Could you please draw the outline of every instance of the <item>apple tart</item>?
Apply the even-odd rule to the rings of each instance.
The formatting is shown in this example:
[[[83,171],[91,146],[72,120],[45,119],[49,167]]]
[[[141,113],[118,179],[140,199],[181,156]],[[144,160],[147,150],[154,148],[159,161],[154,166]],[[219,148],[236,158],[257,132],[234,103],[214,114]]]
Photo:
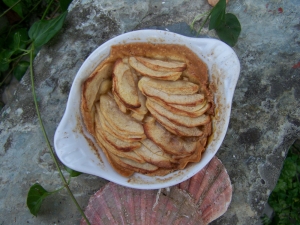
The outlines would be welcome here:
[[[189,163],[199,162],[208,142],[208,139],[212,133],[212,120],[215,105],[212,92],[209,88],[208,74],[206,65],[198,56],[185,46],[144,43],[127,44],[112,46],[110,54],[94,71],[85,81],[82,86],[81,113],[86,129],[95,139],[107,158],[112,167],[121,175],[128,177],[136,172],[151,176],[163,176],[177,170],[183,170]]]

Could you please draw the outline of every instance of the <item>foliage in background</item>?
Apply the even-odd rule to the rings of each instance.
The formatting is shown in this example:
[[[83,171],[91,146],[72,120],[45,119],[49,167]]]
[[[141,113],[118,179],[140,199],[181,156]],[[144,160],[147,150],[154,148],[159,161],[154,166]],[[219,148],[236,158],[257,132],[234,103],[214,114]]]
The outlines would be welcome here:
[[[45,190],[39,183],[34,183],[36,184],[32,185],[28,193],[27,200],[27,205],[32,215],[37,216],[38,213],[42,204],[43,200],[47,197],[65,188],[65,186],[63,186],[60,188],[54,191],[48,192],[50,191]],[[69,185],[72,177],[76,177],[80,175],[82,173],[73,170],[65,166],[65,170],[69,173],[68,185]]]
[[[28,47],[35,41],[35,56],[41,46],[47,42],[54,35],[61,27],[67,13],[66,11],[71,0],[21,0],[2,0],[0,3],[0,86],[9,82],[12,75],[18,80],[22,78],[29,66],[29,60],[28,56],[29,52]],[[39,36],[40,40],[35,40],[38,37],[34,37],[35,32],[39,32]],[[48,22],[48,27],[45,26]],[[43,32],[39,29],[44,29]]]
[[[230,13],[226,13],[226,0],[220,0],[211,10],[205,13],[196,16],[191,24],[191,29],[195,29],[194,26],[195,22],[205,17],[204,21],[200,27],[199,31],[198,29],[198,34],[199,34],[204,26],[207,22],[209,19],[209,30],[210,30],[214,29],[221,40],[228,44],[229,46],[233,47],[237,42],[241,31],[241,27],[240,23],[238,19],[234,14]]]
[[[273,218],[270,219],[265,216],[263,219],[265,225],[300,225],[300,162],[300,140],[297,140],[291,147],[285,160],[279,179],[275,188],[271,194],[268,201],[269,205],[273,208],[275,214]]]
[[[29,67],[33,98],[39,122],[51,156],[54,162],[63,183],[62,187],[54,191],[50,192],[43,188],[40,184],[36,183],[30,187],[27,197],[27,205],[31,213],[36,217],[43,201],[46,197],[55,193],[65,188],[68,192],[74,203],[88,224],[90,224],[88,220],[77,202],[72,192],[69,187],[71,177],[75,177],[81,174],[68,168],[64,168],[70,174],[67,182],[61,170],[45,130],[42,119],[40,114],[35,91],[33,65],[34,58],[39,49],[50,41],[61,29],[67,15],[67,9],[72,0],[21,0],[2,0],[0,3],[0,58],[0,87],[12,73],[19,81],[21,79]]]

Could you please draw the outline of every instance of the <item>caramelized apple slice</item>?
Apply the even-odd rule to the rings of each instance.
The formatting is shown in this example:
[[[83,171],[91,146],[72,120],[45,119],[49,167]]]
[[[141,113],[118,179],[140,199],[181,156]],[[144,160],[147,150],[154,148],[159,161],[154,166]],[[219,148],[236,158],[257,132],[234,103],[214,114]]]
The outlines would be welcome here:
[[[112,94],[113,92],[113,97],[119,108],[121,112],[125,113],[125,114],[127,113],[127,109],[125,105],[120,98],[117,93],[113,91]]]
[[[190,112],[195,112],[201,110],[207,103],[208,102],[204,100],[203,102],[198,104],[194,106],[179,105],[173,104],[167,104],[171,107],[178,109],[182,111],[184,111],[189,113]]]
[[[202,115],[211,108],[211,104],[209,103],[206,104],[206,100],[204,103],[205,103],[203,107],[199,110],[198,111],[190,112],[183,111],[175,107],[171,106],[168,104],[157,98],[157,99],[150,97],[149,98],[148,96],[147,101],[152,101],[160,105],[169,111],[175,114],[188,117],[198,117]],[[202,102],[201,105],[203,105]],[[178,106],[180,105],[175,105]]]
[[[173,158],[173,156],[165,152],[158,146],[152,141],[149,139],[145,139],[141,141],[142,145],[143,145],[147,148],[154,154],[158,155],[173,163],[177,163],[177,160]]]
[[[99,96],[98,95],[99,87],[101,87],[103,82],[108,79],[110,79],[113,68],[113,63],[106,63],[99,69],[98,69],[84,82],[83,86],[81,102],[81,109],[83,120],[89,133],[94,134],[94,120],[95,108],[94,104],[96,100]]]
[[[128,108],[139,108],[141,105],[139,101],[137,90],[137,86],[135,84],[132,74],[128,65],[129,64],[122,63],[124,62],[120,59],[115,62],[115,63],[113,71],[113,80],[114,90],[122,101],[126,106]]]
[[[155,154],[146,147],[143,144],[141,147],[133,151],[147,162],[153,165],[163,168],[174,168],[176,164],[173,163],[166,159],[165,157]]]
[[[96,127],[96,132],[99,132],[105,140],[106,141],[115,148],[120,151],[122,151],[127,152],[132,151],[141,147],[141,143],[136,141],[137,142],[127,142],[112,135],[107,131],[106,131],[102,125],[99,117],[97,116],[95,117]]]
[[[121,166],[126,168],[127,169],[132,170],[136,172],[147,174],[147,173],[156,171],[159,168],[156,166],[146,162],[144,163],[139,163],[135,161],[112,154],[111,153],[111,158],[115,161]]]
[[[107,95],[101,95],[100,98],[100,109],[108,123],[117,130],[119,130],[125,133],[138,136],[144,136],[144,131],[142,125],[136,121],[128,115],[121,112],[118,107],[115,101],[110,96],[106,94]]]
[[[178,115],[171,112],[166,109],[160,105],[152,101],[147,100],[146,105],[148,108],[151,107],[151,109],[155,110],[158,114],[162,115],[174,123],[183,126],[190,127],[194,127],[206,124],[209,122],[210,122],[210,116],[205,114],[198,117],[193,117],[195,118],[184,116]]]
[[[186,141],[171,133],[158,123],[156,122],[148,122],[143,125],[144,127],[145,132],[146,136],[162,149],[164,151],[169,154],[182,157],[190,155],[195,151],[197,146],[197,142],[195,142],[188,140]]]
[[[143,77],[140,82],[144,82],[146,84],[143,84],[154,88],[168,94],[172,94],[185,95],[183,94],[189,95],[194,94],[199,91],[199,87],[198,85],[185,80],[170,81],[160,80],[155,79],[147,77]]]
[[[172,122],[162,115],[161,115],[154,110],[150,105],[148,108],[151,113],[153,117],[155,117],[160,124],[164,126],[167,130],[176,135],[181,136],[202,136],[203,134],[203,132],[197,127],[187,127],[178,125]]]
[[[100,108],[99,104],[96,104],[97,111],[97,115],[95,116],[98,116],[100,120],[101,124],[102,125],[104,130],[116,138],[120,139],[126,142],[134,142],[139,141],[145,138],[145,135],[130,135],[121,131],[117,130],[109,124],[100,110]]]
[[[147,114],[148,110],[146,106],[146,98],[139,89],[138,87],[138,83],[139,79],[137,72],[133,69],[131,69],[131,71],[135,84],[137,88],[138,95],[139,101],[141,104],[142,105],[138,108],[134,108],[130,109],[135,115],[136,113],[139,118],[144,117],[145,114]]]
[[[116,162],[116,161],[112,159],[111,154],[110,152],[106,150],[102,143],[97,139],[96,140],[97,142],[101,148],[101,149],[107,158],[107,159],[109,163],[113,168],[116,172],[123,176],[128,177],[132,176],[134,173],[134,171],[127,168],[123,167]]]
[[[173,104],[189,106],[195,106],[198,104],[202,103],[204,100],[204,95],[202,94],[184,95],[168,94],[156,89],[146,85],[144,81],[141,79],[138,84],[139,89],[141,90],[143,94],[150,97],[157,98],[167,103],[168,104]]]
[[[170,80],[174,81],[179,79],[182,73],[183,72],[168,72],[156,71],[149,68],[145,66],[141,63],[138,61],[137,61],[135,57],[130,57],[129,60],[129,64],[137,71],[143,75],[146,76],[158,79],[165,80]]]
[[[83,86],[83,96],[84,96],[83,100],[86,101],[87,109],[90,111],[97,97],[97,94],[99,90],[99,87],[101,87],[102,82],[110,78],[112,73],[113,68],[113,64],[111,63],[106,63],[98,70],[93,73],[86,81]]]
[[[133,151],[126,152],[122,151],[120,151],[113,146],[105,140],[101,132],[101,129],[96,129],[96,137],[102,144],[105,148],[105,149],[111,153],[120,157],[127,158],[139,163],[143,163],[146,161],[138,155]]]
[[[186,68],[186,63],[182,62],[174,61],[165,61],[156,59],[152,59],[143,57],[135,57],[137,61],[138,61],[144,65],[145,66],[153,70],[159,71],[163,71],[168,72],[168,71],[177,72],[181,72],[185,70]]]

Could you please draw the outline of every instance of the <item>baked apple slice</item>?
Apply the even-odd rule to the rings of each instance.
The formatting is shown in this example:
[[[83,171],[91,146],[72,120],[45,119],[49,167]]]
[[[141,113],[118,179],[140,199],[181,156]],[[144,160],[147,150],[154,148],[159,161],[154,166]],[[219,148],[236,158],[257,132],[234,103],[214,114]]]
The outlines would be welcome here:
[[[139,99],[137,91],[137,87],[133,78],[130,68],[128,64],[123,63],[122,59],[118,59],[115,63],[113,71],[113,84],[114,90],[119,97],[126,106],[128,108],[139,108],[141,105],[139,101]]]
[[[158,155],[149,150],[148,148],[143,145],[141,147],[133,151],[147,162],[153,165],[163,168],[173,168],[177,165],[176,164],[171,162],[166,158],[160,155]]]
[[[170,80],[174,81],[179,79],[182,73],[183,72],[170,72],[156,71],[151,69],[147,67],[143,64],[138,61],[135,57],[131,57],[130,56],[129,61],[130,66],[131,66],[142,75],[158,79],[165,80]]]
[[[163,71],[168,72],[168,71],[177,72],[181,72],[185,70],[187,66],[186,67],[186,63],[182,62],[174,61],[166,61],[155,59],[148,58],[142,57],[135,57],[137,61],[138,61],[144,65],[145,66],[153,70],[159,71]]]
[[[150,97],[149,98],[148,96],[147,101],[152,101],[155,103],[160,105],[169,111],[175,114],[183,116],[192,117],[192,118],[201,116],[202,115],[211,108],[211,104],[209,103],[204,102],[205,104],[201,109],[197,111],[191,112],[184,111],[172,106],[169,105],[171,104],[168,104],[157,98],[157,99]],[[178,104],[177,106],[179,106]]]
[[[147,77],[143,77],[142,79],[141,77],[141,82],[144,82],[144,86],[145,85],[152,87],[165,93],[172,94],[184,95],[189,95],[197,93],[199,89],[199,87],[198,85],[191,82],[185,80],[169,81],[154,79]]]
[[[115,155],[113,154],[112,154],[109,156],[121,166],[127,169],[140,173],[146,174],[152,172],[153,172],[159,169],[157,166],[151,164],[146,162],[144,163],[139,163],[133,160]]]
[[[204,114],[198,117],[193,117],[195,118],[184,116],[178,115],[171,112],[166,109],[160,105],[152,101],[147,100],[146,105],[148,108],[149,109],[150,108],[154,110],[159,114],[164,116],[165,117],[169,120],[176,124],[183,126],[190,127],[194,127],[206,124],[211,121],[210,116]]]
[[[145,132],[146,136],[162,149],[164,151],[169,154],[176,156],[183,157],[193,154],[197,147],[197,142],[190,141],[189,139],[187,140],[186,141],[171,133],[167,130],[161,125],[155,121],[153,122],[148,122],[143,125],[144,127]]]
[[[100,110],[100,108],[99,104],[96,104],[97,114],[95,117],[98,117],[104,130],[116,138],[120,139],[126,142],[132,143],[133,142],[139,141],[145,139],[145,136],[137,135],[128,135],[128,134],[123,132],[116,129],[108,123],[104,116]]]
[[[203,132],[197,127],[187,127],[178,125],[172,122],[168,119],[162,115],[161,115],[154,110],[150,105],[149,108],[148,106],[150,113],[151,111],[152,116],[156,118],[159,123],[164,126],[167,130],[176,135],[181,136],[192,136],[190,137],[198,136],[202,136],[203,134]]]
[[[138,84],[139,89],[141,90],[143,94],[149,97],[157,98],[167,103],[168,104],[172,104],[190,106],[195,106],[203,102],[204,100],[204,95],[202,94],[182,95],[172,94],[168,94],[159,90],[149,86],[141,79]]]
[[[145,161],[143,158],[138,155],[133,151],[126,152],[122,151],[121,151],[117,149],[108,142],[105,139],[102,134],[102,133],[101,129],[97,128],[96,131],[96,137],[103,145],[106,149],[108,151],[115,155],[122,157],[127,158],[139,163],[144,163]]]
[[[116,103],[113,98],[106,94],[100,96],[100,108],[101,112],[104,116],[108,123],[117,130],[129,135],[133,135],[143,137],[144,133],[143,126],[135,120],[129,115],[122,113],[119,109]]]

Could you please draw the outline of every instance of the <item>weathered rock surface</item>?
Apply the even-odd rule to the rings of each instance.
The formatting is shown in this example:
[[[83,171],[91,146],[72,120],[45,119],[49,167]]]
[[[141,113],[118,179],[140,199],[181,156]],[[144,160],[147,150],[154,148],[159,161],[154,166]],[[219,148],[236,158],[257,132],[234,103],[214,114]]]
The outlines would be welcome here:
[[[231,119],[227,135],[217,155],[226,167],[231,178],[234,189],[232,202],[227,212],[212,224],[257,224],[269,195],[276,184],[287,150],[294,140],[300,137],[300,25],[299,17],[300,5],[298,0],[283,1],[233,0],[228,3],[228,11],[233,13],[241,20],[242,32],[238,42],[234,49],[241,61],[241,72],[234,97]],[[166,28],[186,35],[190,32],[184,27],[184,23],[190,23],[197,14],[208,11],[210,7],[206,1],[191,0],[157,1],[139,1],[123,0],[119,1],[103,0],[94,1],[88,0],[74,0],[69,9],[69,14],[62,30],[48,45],[41,50],[34,63],[38,100],[43,120],[52,145],[55,130],[64,112],[71,84],[79,68],[90,53],[105,41],[124,32],[151,27]],[[26,206],[26,196],[30,186],[37,181],[48,190],[54,190],[62,185],[53,164],[38,123],[32,98],[29,75],[27,73],[19,85],[12,102],[1,111],[0,132],[0,224],[78,224],[81,217],[65,190],[46,199],[37,218],[32,216]],[[103,186],[107,181],[91,175],[82,175],[71,180],[71,188],[83,209],[87,205],[89,197]],[[215,37],[215,33],[204,28],[203,34]]]

